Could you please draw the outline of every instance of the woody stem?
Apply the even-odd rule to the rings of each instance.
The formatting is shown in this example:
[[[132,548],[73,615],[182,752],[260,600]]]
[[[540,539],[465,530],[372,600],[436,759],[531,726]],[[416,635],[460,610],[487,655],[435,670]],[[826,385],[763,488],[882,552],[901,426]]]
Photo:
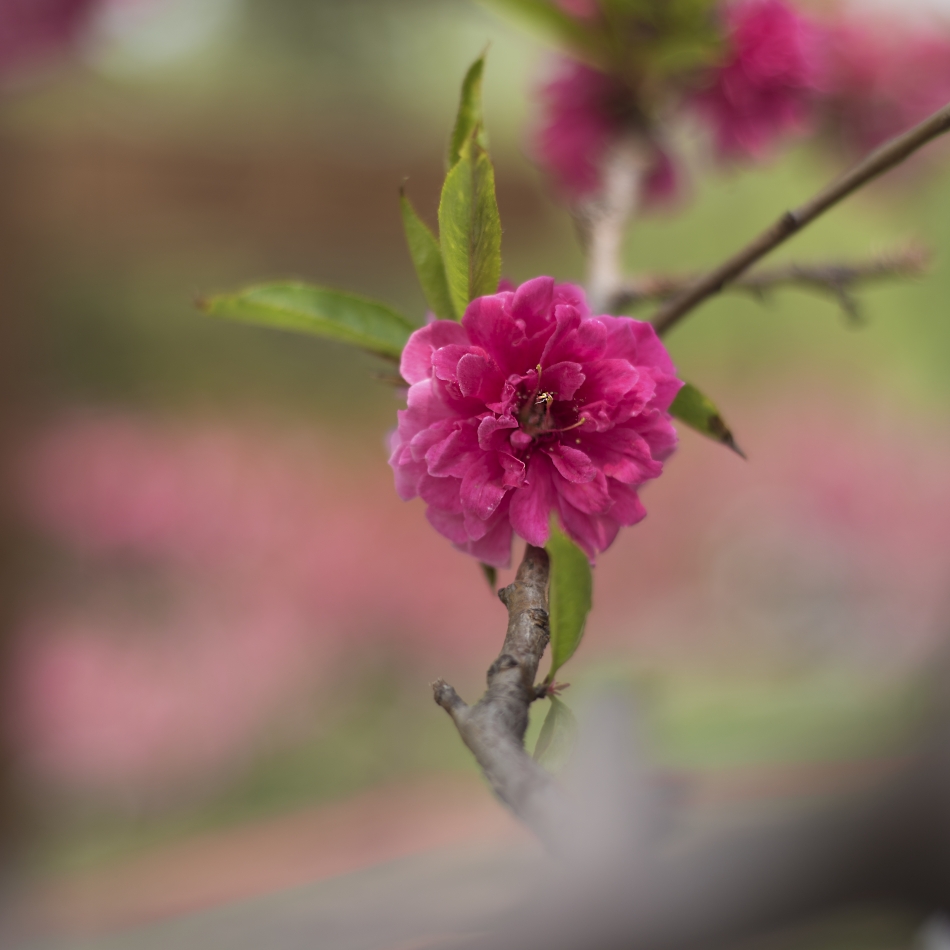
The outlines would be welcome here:
[[[549,558],[544,549],[528,545],[514,582],[499,592],[499,597],[508,609],[508,626],[500,654],[488,669],[486,694],[475,704],[469,707],[452,687],[440,678],[432,684],[435,701],[450,715],[462,739],[474,755],[496,795],[523,821],[544,839],[550,840],[565,815],[565,805],[557,788],[548,773],[529,756],[523,746],[530,705],[542,695],[535,683],[539,664],[549,640],[548,615]]]

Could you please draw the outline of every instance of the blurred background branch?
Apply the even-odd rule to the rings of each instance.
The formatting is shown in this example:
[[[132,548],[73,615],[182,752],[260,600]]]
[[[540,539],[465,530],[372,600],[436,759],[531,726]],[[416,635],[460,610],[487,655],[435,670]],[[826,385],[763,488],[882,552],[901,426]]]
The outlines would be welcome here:
[[[758,300],[766,300],[774,291],[785,288],[809,289],[832,296],[851,319],[861,319],[856,293],[865,284],[877,281],[921,276],[927,272],[930,256],[928,250],[916,246],[903,250],[894,250],[865,261],[835,263],[791,264],[755,270],[727,285],[724,289],[748,293]],[[657,274],[633,278],[614,295],[609,305],[611,312],[625,312],[650,302],[660,302],[677,298],[700,279],[695,275]]]

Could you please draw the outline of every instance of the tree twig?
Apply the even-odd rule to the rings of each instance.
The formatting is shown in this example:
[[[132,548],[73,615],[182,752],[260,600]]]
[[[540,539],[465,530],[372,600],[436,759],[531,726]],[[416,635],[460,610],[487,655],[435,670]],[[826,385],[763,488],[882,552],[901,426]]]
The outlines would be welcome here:
[[[925,272],[929,259],[928,251],[920,247],[912,247],[863,261],[831,263],[797,264],[758,269],[738,279],[723,289],[748,293],[761,298],[778,289],[785,287],[807,288],[832,295],[851,318],[859,319],[859,313],[853,293],[857,286],[883,279],[917,276]],[[658,274],[637,276],[620,287],[610,302],[609,313],[616,313],[648,303],[674,299],[695,284],[697,275]]]
[[[639,135],[631,132],[614,145],[604,162],[602,187],[595,196],[584,201],[574,208],[574,216],[587,262],[587,276],[586,285],[588,300],[594,312],[607,312],[606,304],[622,280],[621,262],[623,245],[629,221],[637,214],[643,199],[643,187],[649,163],[646,147]]]
[[[875,151],[851,170],[797,209],[787,212],[743,249],[697,281],[688,290],[665,305],[652,317],[652,322],[658,334],[663,335],[695,308],[738,278],[757,262],[828,210],[867,184],[901,163],[932,140],[950,131],[950,106],[949,104],[903,135],[899,136]]]
[[[543,838],[551,840],[563,807],[559,792],[548,773],[526,753],[524,743],[530,706],[541,694],[535,683],[539,663],[549,640],[548,613],[549,560],[545,550],[528,545],[514,583],[499,592],[499,597],[508,609],[509,621],[502,650],[487,672],[487,692],[474,706],[467,705],[450,685],[440,678],[432,684],[435,701],[450,715],[466,745],[471,750],[496,794],[523,821]]]

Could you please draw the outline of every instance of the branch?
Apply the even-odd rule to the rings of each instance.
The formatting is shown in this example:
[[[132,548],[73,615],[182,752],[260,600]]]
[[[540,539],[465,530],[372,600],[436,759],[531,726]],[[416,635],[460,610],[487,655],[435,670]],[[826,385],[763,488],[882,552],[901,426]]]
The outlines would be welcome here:
[[[771,227],[760,235],[742,250],[696,282],[690,289],[661,308],[651,319],[658,334],[663,335],[684,317],[711,296],[720,292],[773,250],[831,208],[867,184],[903,162],[926,144],[950,130],[950,104],[903,135],[892,140],[874,152],[842,177],[797,209],[786,213]]]
[[[598,194],[574,207],[573,214],[587,261],[587,297],[593,312],[606,312],[606,304],[622,281],[621,262],[623,245],[628,224],[637,213],[642,203],[644,182],[649,166],[647,149],[640,135],[630,133],[614,145],[604,162],[602,173],[603,182]]]
[[[539,663],[549,640],[548,615],[549,560],[545,550],[528,545],[514,583],[498,592],[509,613],[508,628],[500,654],[487,671],[487,693],[473,706],[467,706],[450,685],[439,679],[432,684],[435,700],[451,717],[465,743],[474,755],[497,796],[523,821],[544,838],[550,840],[563,809],[559,793],[549,774],[528,755],[523,746],[530,705],[542,695],[535,683]]]
[[[866,261],[800,265],[796,264],[756,270],[722,289],[748,293],[761,298],[782,287],[807,288],[832,295],[852,319],[861,319],[853,292],[858,285],[885,279],[918,276],[926,271],[929,259],[929,253],[919,246],[893,252]],[[608,312],[617,313],[646,303],[674,299],[697,282],[697,275],[658,274],[641,276],[633,279],[619,289],[611,301]]]

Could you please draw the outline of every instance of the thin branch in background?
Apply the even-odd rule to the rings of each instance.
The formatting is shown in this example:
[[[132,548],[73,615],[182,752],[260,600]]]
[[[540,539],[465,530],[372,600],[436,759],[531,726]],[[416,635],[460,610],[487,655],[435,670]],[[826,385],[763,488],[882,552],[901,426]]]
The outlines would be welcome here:
[[[774,224],[735,255],[697,281],[691,288],[662,307],[653,317],[652,322],[658,334],[662,336],[699,305],[735,281],[755,264],[824,213],[861,188],[903,162],[929,142],[950,131],[950,104],[903,135],[894,139],[874,152],[850,171],[797,209],[786,213]]]
[[[763,300],[776,290],[783,288],[804,288],[831,295],[852,321],[861,322],[861,312],[854,293],[859,287],[874,281],[919,276],[926,272],[930,256],[925,248],[914,246],[903,250],[895,251],[864,261],[811,264],[796,264],[758,269],[738,279],[723,289],[748,293]],[[696,283],[697,275],[658,274],[633,278],[619,290],[610,302],[610,312],[617,313],[650,303],[675,299]]]
[[[549,559],[545,550],[528,545],[514,583],[499,592],[499,596],[508,609],[509,623],[501,652],[487,672],[487,692],[474,706],[467,705],[450,685],[439,679],[432,684],[435,700],[451,717],[465,743],[474,755],[497,796],[523,821],[544,839],[551,840],[565,813],[559,790],[548,773],[526,753],[524,743],[530,705],[542,695],[535,683],[540,660],[549,641],[548,612]]]

